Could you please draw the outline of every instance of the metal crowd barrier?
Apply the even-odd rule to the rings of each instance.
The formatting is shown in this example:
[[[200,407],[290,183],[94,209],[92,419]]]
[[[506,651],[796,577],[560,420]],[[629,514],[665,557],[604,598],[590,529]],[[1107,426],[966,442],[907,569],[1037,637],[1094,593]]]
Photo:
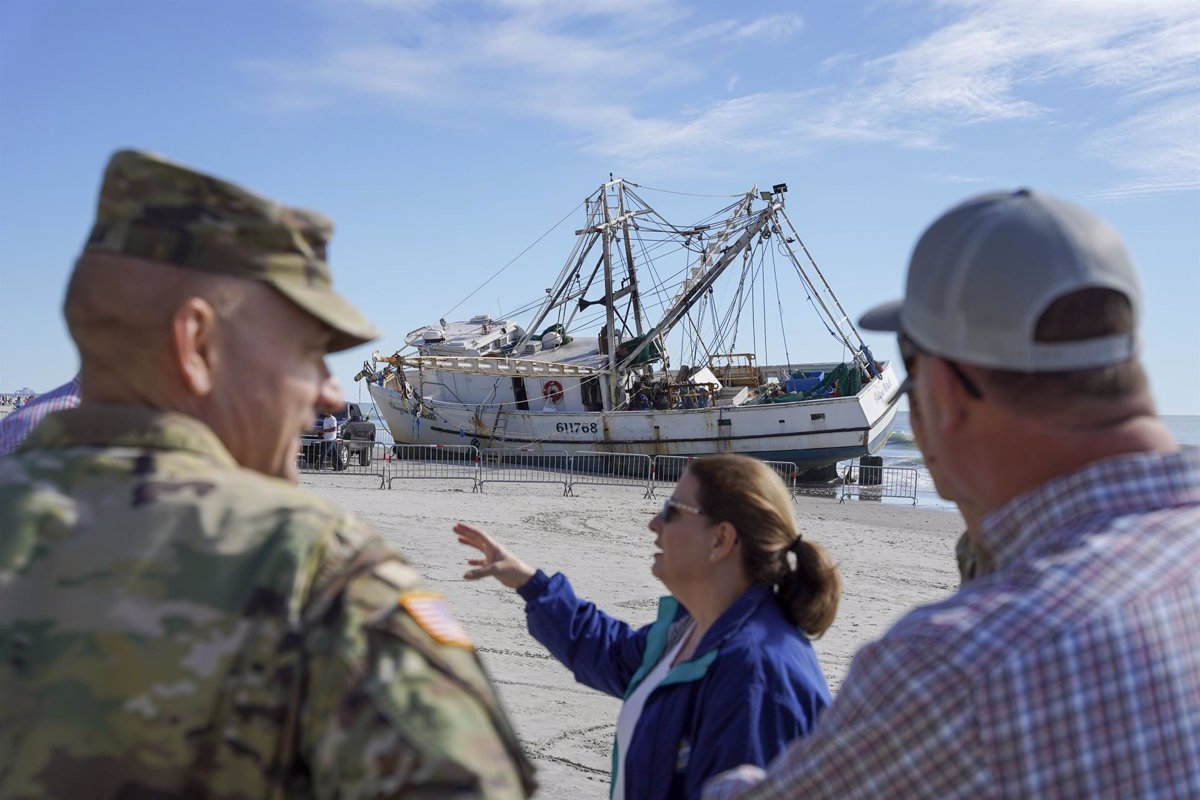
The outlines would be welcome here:
[[[388,466],[387,486],[390,490],[393,480],[425,479],[445,481],[454,480],[471,480],[473,492],[481,491],[480,470],[480,452],[477,447],[469,445],[434,445],[394,444],[389,446],[381,445],[387,454]]]
[[[844,502],[847,497],[855,495],[860,499],[880,499],[884,497],[911,498],[913,505],[917,504],[917,484],[918,470],[910,467],[891,467],[872,465],[863,465],[851,463],[845,469],[839,502]]]
[[[535,483],[562,484],[564,496],[572,495],[575,484],[642,487],[646,499],[655,497],[657,486],[674,486],[695,457],[582,451],[513,449],[491,448],[483,449],[470,445],[425,445],[346,441],[344,469],[335,471],[329,451],[320,442],[302,445],[298,465],[300,472],[379,476],[381,488],[391,488],[394,479],[469,480],[473,491],[482,492],[484,483]],[[909,498],[916,506],[918,469],[849,463],[844,468],[840,490],[835,486],[809,486],[796,482],[800,473],[793,462],[763,461],[780,476],[795,499],[800,493],[831,497],[868,499]]]
[[[388,481],[388,452],[385,444],[368,441],[346,441],[347,455],[343,474],[379,476],[381,490]]]
[[[633,486],[643,489],[645,499],[653,496],[652,476],[653,470],[653,461],[650,455],[588,451],[577,451],[572,454],[571,463],[571,484],[566,494],[573,494],[574,485],[583,485]]]
[[[649,497],[653,497],[657,486],[661,484],[665,486],[677,483],[690,462],[694,460],[695,456],[671,456],[659,455],[654,457],[652,467]],[[797,479],[799,472],[794,462],[772,461],[764,461],[764,463],[779,475],[795,501],[797,493]]]
[[[322,442],[302,440],[297,458],[297,468],[300,473],[316,473],[322,471],[322,466],[327,470],[334,469],[330,463],[330,455],[326,450]]]
[[[796,491],[797,483],[797,479],[799,472],[794,462],[772,461],[768,461],[764,460],[763,463],[773,470],[780,477],[792,498],[795,502],[797,499]]]
[[[678,482],[690,461],[694,460],[694,456],[676,456],[658,455],[653,458],[651,473],[650,494],[652,498],[656,493],[656,489],[660,483],[672,486]]]
[[[346,440],[336,443],[336,447],[340,448],[342,460],[341,469],[337,467],[334,448],[328,447],[321,441],[302,442],[297,465],[300,473],[311,473],[330,472],[341,475],[368,475],[380,478],[381,490],[387,481],[387,451],[383,445],[369,441]]]
[[[479,487],[482,492],[484,483],[540,483],[563,484],[563,496],[570,495],[571,479],[571,457],[566,450],[542,450],[487,448],[480,451]]]

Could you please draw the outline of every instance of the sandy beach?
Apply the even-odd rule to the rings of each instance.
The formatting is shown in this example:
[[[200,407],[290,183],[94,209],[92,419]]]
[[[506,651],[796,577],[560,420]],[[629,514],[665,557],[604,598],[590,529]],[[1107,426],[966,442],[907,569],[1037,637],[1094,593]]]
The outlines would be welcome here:
[[[425,575],[432,587],[444,593],[459,619],[471,633],[526,746],[539,769],[540,799],[602,800],[607,797],[611,742],[620,701],[583,687],[526,632],[521,598],[495,581],[469,582],[462,578],[471,550],[457,543],[450,526],[459,519],[485,528],[528,562],[549,572],[565,572],[579,593],[609,613],[637,626],[651,622],[663,587],[650,573],[654,536],[645,527],[662,502],[646,499],[634,488],[580,486],[573,497],[561,497],[561,485],[487,485],[485,493],[471,493],[469,485],[397,480],[390,491],[377,489],[377,478],[325,474],[302,476],[300,484],[367,519]],[[801,497],[794,507],[802,533],[827,547],[841,566],[845,591],[835,625],[815,646],[832,689],[836,692],[858,647],[876,637],[909,608],[948,596],[959,583],[952,550],[962,524],[957,512],[874,502]]]

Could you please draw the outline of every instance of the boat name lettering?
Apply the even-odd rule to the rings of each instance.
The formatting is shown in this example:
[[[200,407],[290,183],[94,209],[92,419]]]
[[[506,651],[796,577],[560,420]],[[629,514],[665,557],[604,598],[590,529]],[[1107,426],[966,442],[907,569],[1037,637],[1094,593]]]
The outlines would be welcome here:
[[[598,424],[594,422],[590,423],[570,422],[560,422],[556,424],[556,431],[560,433],[598,433]]]

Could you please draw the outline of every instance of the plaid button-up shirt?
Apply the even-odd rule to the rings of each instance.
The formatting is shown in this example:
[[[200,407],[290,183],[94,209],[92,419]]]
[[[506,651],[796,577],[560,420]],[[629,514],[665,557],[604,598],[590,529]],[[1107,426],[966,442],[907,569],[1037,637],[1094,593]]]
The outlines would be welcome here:
[[[77,374],[70,382],[37,396],[21,407],[0,420],[0,455],[10,454],[46,416],[52,413],[76,407],[80,404],[80,388],[79,377]]]
[[[1200,450],[1163,455],[1130,455],[1098,462],[1018,497],[983,521],[982,537],[996,561],[996,572],[970,582],[951,599],[910,612],[886,636],[859,651],[836,699],[812,736],[796,742],[764,770],[749,766],[718,776],[706,786],[704,800],[885,797],[986,798],[1000,797],[1111,798],[1200,798]]]

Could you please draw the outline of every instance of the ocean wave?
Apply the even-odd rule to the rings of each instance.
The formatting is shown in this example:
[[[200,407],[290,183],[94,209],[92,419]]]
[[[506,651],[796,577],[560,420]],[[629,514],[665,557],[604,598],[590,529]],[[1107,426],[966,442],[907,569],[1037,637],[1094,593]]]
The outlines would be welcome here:
[[[897,455],[884,449],[880,453],[883,458],[883,463],[884,467],[910,467],[921,470],[925,470],[925,459],[919,456],[911,456]]]
[[[891,433],[888,440],[888,445],[896,444],[900,445],[909,444],[915,444],[915,440],[913,435],[910,431],[904,430],[894,430]]]

